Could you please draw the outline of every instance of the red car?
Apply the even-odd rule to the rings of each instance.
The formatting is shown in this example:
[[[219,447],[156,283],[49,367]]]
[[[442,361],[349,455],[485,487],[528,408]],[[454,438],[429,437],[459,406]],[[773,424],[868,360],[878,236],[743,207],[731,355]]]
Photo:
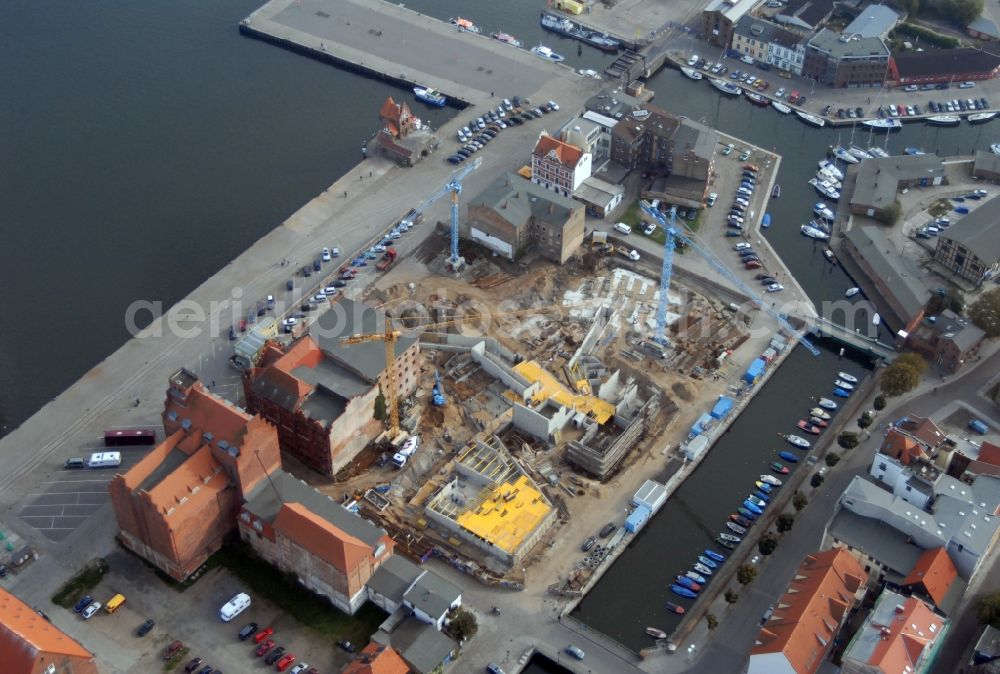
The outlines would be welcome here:
[[[274,634],[274,629],[270,627],[266,627],[258,632],[254,635],[254,639],[255,643],[259,643],[266,639]]]
[[[276,668],[278,672],[283,672],[290,667],[296,658],[293,654],[286,654],[275,664]]]
[[[273,639],[269,639],[259,644],[255,652],[258,657],[262,657],[276,645]]]

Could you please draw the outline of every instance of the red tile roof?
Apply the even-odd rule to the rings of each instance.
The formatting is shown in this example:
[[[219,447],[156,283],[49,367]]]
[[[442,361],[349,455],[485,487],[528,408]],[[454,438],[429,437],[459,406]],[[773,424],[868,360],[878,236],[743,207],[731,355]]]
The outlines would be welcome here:
[[[912,569],[902,583],[903,586],[921,585],[937,607],[941,606],[952,584],[957,579],[957,570],[944,548],[940,547],[926,550],[917,561]]]
[[[998,446],[989,442],[983,442],[980,449],[978,461],[996,466],[1000,466],[1000,446]]]
[[[915,671],[925,650],[944,633],[945,620],[934,613],[928,605],[914,597],[904,598],[893,593],[886,593],[879,601],[887,600],[898,601],[888,625],[877,624],[869,618],[854,639],[865,639],[865,645],[874,640],[874,647],[859,660],[868,666],[863,671],[893,674]],[[852,662],[859,662],[852,657],[853,649],[849,647],[844,655],[845,670],[849,668]]]
[[[921,444],[900,430],[893,428],[888,431],[879,449],[880,452],[898,460],[904,465],[909,465],[911,461],[917,458],[929,458]]]
[[[358,567],[366,558],[372,555],[372,549],[361,540],[345,532],[299,503],[284,503],[273,523],[274,530],[285,536],[313,554],[325,560],[340,571],[348,574]]]
[[[378,644],[371,641],[342,672],[342,674],[409,674],[410,669],[403,659],[391,646]]]
[[[561,141],[546,134],[542,134],[539,139],[533,151],[533,155],[544,156],[554,153],[554,155],[560,163],[569,168],[574,168],[580,160],[583,154],[583,150],[573,145]]]
[[[7,591],[0,587],[0,653],[3,674],[34,674],[53,662],[71,657],[78,662],[91,662],[94,656],[74,640],[39,615],[35,610]],[[87,670],[96,672],[96,666],[92,670],[88,666]]]
[[[775,654],[783,655],[790,668],[799,674],[814,674],[822,663],[845,616],[855,603],[855,593],[864,585],[866,575],[858,562],[846,550],[833,549],[828,551],[806,556],[785,592],[778,601],[771,617],[762,628],[751,651],[749,673],[755,674],[773,667]]]

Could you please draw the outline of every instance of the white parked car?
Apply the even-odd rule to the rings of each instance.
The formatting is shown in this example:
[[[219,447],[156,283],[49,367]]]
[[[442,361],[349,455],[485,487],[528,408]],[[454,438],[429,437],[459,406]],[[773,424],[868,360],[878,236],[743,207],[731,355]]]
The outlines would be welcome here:
[[[647,223],[643,229],[643,233],[647,236],[652,235],[656,231],[657,225],[656,223]]]
[[[745,64],[752,65],[754,64],[754,59],[751,57],[747,55],[743,55],[740,57],[740,61],[744,62]]]
[[[547,103],[553,111],[558,111],[560,108],[558,104],[553,100],[549,100]]]
[[[696,65],[700,59],[698,55],[694,54],[688,59],[687,64],[692,67]]]
[[[975,83],[971,81],[964,81],[966,82],[962,82],[959,86],[960,89],[966,89],[975,87]]]
[[[718,197],[717,193],[713,192],[708,195],[706,203],[707,206],[712,207],[716,202]]]
[[[632,249],[628,255],[628,256],[631,261],[637,261],[641,258],[639,254],[636,250]]]
[[[326,247],[323,247],[321,257],[324,262],[330,261],[332,259],[330,249]]]
[[[786,93],[786,89],[784,87],[780,87],[774,94],[776,98],[780,99],[784,98],[784,97]]]
[[[291,317],[282,321],[282,327],[285,333],[290,333],[294,326],[298,323],[298,319]]]
[[[102,606],[103,605],[99,602],[94,601],[89,605],[84,610],[81,615],[84,620],[88,620],[92,617],[99,611]]]
[[[784,289],[782,284],[775,283],[767,286],[766,291],[770,293],[780,292]]]
[[[751,250],[751,245],[746,242],[741,242],[734,245],[734,250],[738,251],[747,250]]]

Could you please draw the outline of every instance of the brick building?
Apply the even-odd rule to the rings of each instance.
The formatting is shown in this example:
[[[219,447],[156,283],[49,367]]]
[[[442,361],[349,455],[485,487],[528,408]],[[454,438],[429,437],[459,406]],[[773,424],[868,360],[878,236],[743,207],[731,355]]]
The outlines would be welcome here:
[[[591,175],[592,163],[592,154],[572,144],[550,136],[543,132],[540,136],[532,152],[532,182],[565,197],[571,197],[576,189]]]
[[[412,112],[406,102],[396,103],[391,96],[386,99],[379,112],[380,124],[374,139],[374,147],[377,152],[386,156],[402,166],[412,166],[438,146],[438,141]]]
[[[897,194],[900,190],[912,187],[936,186],[949,183],[944,164],[940,158],[935,155],[906,156],[870,159],[862,163],[858,170],[855,190],[850,202],[851,212],[857,215],[863,215],[886,221],[897,203]]]
[[[238,519],[240,535],[262,558],[283,571],[293,573],[306,588],[329,599],[337,608],[349,614],[355,613],[368,599],[365,585],[382,563],[392,555],[394,544],[387,533],[289,474],[279,471],[249,494]]]
[[[409,674],[411,670],[404,660],[391,646],[371,642],[358,653],[353,660],[340,674]]]
[[[530,247],[554,262],[563,264],[573,255],[584,239],[585,205],[527,180],[513,173],[504,173],[468,202],[468,238],[510,259],[516,259]]]
[[[310,332],[285,348],[272,343],[266,348],[259,367],[246,374],[244,382],[248,410],[261,416],[276,427],[281,449],[321,474],[333,475],[350,461],[383,430],[382,422],[374,419],[374,403],[381,387],[385,391],[386,363],[384,343],[378,341],[348,346],[340,340],[349,335],[384,332],[384,314],[358,302],[343,299],[320,316]],[[419,345],[416,338],[403,336],[395,343],[396,381],[400,398],[411,395],[416,387],[419,370]]]
[[[954,374],[977,353],[985,337],[985,332],[950,310],[945,310],[932,320],[926,318],[909,336],[907,342],[908,346],[928,359],[948,374]]]
[[[99,674],[94,655],[43,617],[31,607],[0,587],[0,660],[4,674]]]
[[[741,54],[749,56],[759,62],[768,64],[797,75],[802,74],[806,42],[806,36],[761,18],[748,15],[740,19],[733,32],[732,48]]]
[[[879,37],[864,37],[841,34],[825,28],[814,35],[807,43],[803,68],[803,75],[826,85],[838,88],[882,87],[886,79],[890,58],[890,52],[884,40]]]
[[[701,15],[701,37],[714,46],[729,48],[734,28],[738,21],[752,10],[759,0],[711,0],[705,7]]]
[[[893,54],[888,69],[887,79],[892,83],[900,86],[914,84],[943,83],[992,79],[1000,75],[1000,54],[984,50],[971,48],[958,48],[954,49],[926,49],[922,51],[912,50]]]
[[[834,0],[789,0],[785,6],[774,16],[774,20],[778,23],[806,31],[815,31],[827,22],[831,16],[834,8]]]
[[[992,204],[987,204],[964,216],[953,225],[940,233],[934,252],[934,260],[958,276],[978,286],[1000,274],[1000,215],[993,211]]]
[[[236,515],[245,495],[271,472],[280,468],[280,453],[275,428],[258,416],[254,416],[207,391],[194,374],[182,368],[170,377],[163,416],[165,440],[126,473],[116,475],[109,485],[111,500],[120,529],[119,538],[125,546],[177,580],[184,580],[221,546],[225,535],[234,529]]]

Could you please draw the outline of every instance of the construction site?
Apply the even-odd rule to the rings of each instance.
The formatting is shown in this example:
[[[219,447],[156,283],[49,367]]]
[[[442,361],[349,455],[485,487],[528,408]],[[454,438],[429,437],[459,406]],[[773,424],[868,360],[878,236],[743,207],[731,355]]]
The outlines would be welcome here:
[[[691,424],[727,390],[727,378],[740,359],[730,357],[748,338],[747,317],[731,311],[729,305],[674,283],[666,315],[669,348],[654,341],[660,284],[646,270],[615,256],[601,255],[601,243],[562,266],[539,259],[508,262],[463,245],[465,265],[460,274],[442,274],[437,267],[448,238],[432,234],[412,256],[400,261],[352,300],[386,310],[400,339],[418,339],[417,382],[398,398],[398,420],[387,419],[386,430],[330,481],[315,486],[361,510],[388,531],[413,558],[425,559],[435,553],[487,583],[517,588],[528,568],[556,543],[562,526],[595,530],[613,516],[600,501],[635,464],[652,460],[660,467],[680,459]]]

